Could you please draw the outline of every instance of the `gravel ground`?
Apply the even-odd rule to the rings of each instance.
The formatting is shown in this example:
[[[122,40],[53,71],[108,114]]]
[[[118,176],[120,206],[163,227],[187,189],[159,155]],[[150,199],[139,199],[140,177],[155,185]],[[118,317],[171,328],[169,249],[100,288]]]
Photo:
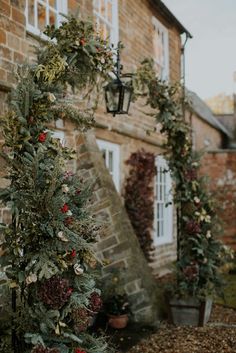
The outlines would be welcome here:
[[[163,323],[161,324],[160,328],[157,332],[146,339],[142,340],[139,344],[129,350],[128,353],[236,353],[236,311],[232,309],[221,307],[223,306],[214,306],[210,322],[206,327],[177,327]]]

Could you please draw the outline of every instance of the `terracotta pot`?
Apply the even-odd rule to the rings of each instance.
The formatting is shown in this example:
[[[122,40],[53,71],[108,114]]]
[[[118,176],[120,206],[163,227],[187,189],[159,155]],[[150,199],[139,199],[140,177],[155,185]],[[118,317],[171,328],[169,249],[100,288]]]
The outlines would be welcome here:
[[[128,314],[120,315],[112,315],[108,314],[108,324],[113,328],[117,329],[121,329],[126,327],[128,322]]]
[[[173,324],[179,326],[189,325],[194,326],[204,326],[208,321],[210,317],[212,306],[212,299],[207,297],[205,301],[200,301],[199,299],[195,298],[182,299],[174,298],[168,298],[167,302],[169,314],[169,321]]]

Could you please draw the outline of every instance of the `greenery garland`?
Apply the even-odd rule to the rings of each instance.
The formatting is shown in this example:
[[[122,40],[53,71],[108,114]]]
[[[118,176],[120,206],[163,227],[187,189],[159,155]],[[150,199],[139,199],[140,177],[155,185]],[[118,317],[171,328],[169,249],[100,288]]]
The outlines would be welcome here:
[[[174,201],[177,208],[178,218],[178,258],[176,266],[177,270],[177,287],[174,293],[181,295],[204,297],[209,294],[213,294],[221,284],[221,277],[219,272],[219,268],[223,263],[225,259],[225,249],[220,242],[215,239],[216,214],[213,201],[210,194],[207,190],[204,178],[200,176],[199,172],[200,164],[199,157],[192,151],[190,126],[184,119],[182,107],[185,102],[183,102],[182,90],[179,85],[170,85],[158,79],[155,72],[151,61],[145,60],[137,71],[133,81],[136,97],[145,95],[147,98],[147,104],[155,110],[154,116],[157,123],[161,123],[161,131],[166,137],[166,142],[165,146],[167,155],[168,163],[175,184],[174,193]]]
[[[147,259],[150,260],[150,251],[152,248],[152,235],[154,212],[153,179],[155,175],[155,158],[153,153],[149,153],[142,149],[142,150],[132,153],[126,164],[130,166],[129,175],[126,180],[124,197],[125,199],[125,206],[129,216],[132,225],[138,238],[141,247]]]
[[[9,187],[0,190],[0,200],[10,208],[12,215],[12,224],[1,224],[4,241],[2,245],[3,255],[0,259],[2,267],[6,269],[7,280],[0,283],[12,289],[12,333],[12,339],[1,343],[4,353],[73,353],[96,353],[107,352],[108,348],[103,338],[96,338],[86,332],[92,317],[101,305],[99,290],[95,288],[94,268],[96,261],[91,248],[97,234],[97,228],[86,210],[86,202],[91,190],[81,178],[66,169],[66,162],[73,157],[73,151],[61,145],[60,141],[54,138],[47,125],[59,118],[67,118],[75,122],[81,131],[93,124],[93,107],[83,109],[67,101],[66,90],[70,87],[78,89],[85,99],[97,86],[98,91],[113,66],[112,53],[107,44],[96,35],[91,24],[87,22],[70,18],[57,29],[49,26],[44,33],[51,39],[39,53],[37,64],[23,67],[18,69],[18,84],[11,97],[11,112],[0,119],[5,142],[0,154],[8,164],[6,177],[10,182]]]

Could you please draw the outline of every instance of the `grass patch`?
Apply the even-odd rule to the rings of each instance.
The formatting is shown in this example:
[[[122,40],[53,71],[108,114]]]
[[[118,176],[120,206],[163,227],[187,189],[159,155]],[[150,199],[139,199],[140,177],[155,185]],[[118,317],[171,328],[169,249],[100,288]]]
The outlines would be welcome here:
[[[225,298],[218,298],[216,301],[217,304],[226,305],[224,306],[230,307],[236,309],[236,275],[235,273],[233,274],[226,274],[224,278],[225,284],[223,289],[224,297]]]

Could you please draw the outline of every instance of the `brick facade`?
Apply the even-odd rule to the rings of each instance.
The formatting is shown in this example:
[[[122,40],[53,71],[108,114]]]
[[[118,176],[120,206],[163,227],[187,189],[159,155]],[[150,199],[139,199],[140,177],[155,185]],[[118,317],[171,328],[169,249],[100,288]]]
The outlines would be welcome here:
[[[210,151],[207,153],[205,155],[202,162],[202,175],[209,175],[209,187],[213,192],[217,202],[218,213],[221,220],[222,221],[223,233],[221,237],[223,241],[227,244],[232,246],[236,250],[236,178],[236,150],[216,150],[214,151]]]
[[[66,143],[77,151],[78,157],[71,167],[75,172],[79,170],[89,181],[97,177],[97,184],[92,201],[92,210],[98,219],[106,226],[97,247],[99,257],[109,259],[109,264],[104,270],[104,275],[112,266],[127,265],[129,276],[126,287],[133,305],[136,320],[149,320],[153,321],[156,316],[156,297],[154,287],[154,279],[141,251],[138,243],[123,206],[122,194],[124,182],[128,172],[125,162],[132,153],[142,148],[157,155],[163,153],[162,145],[164,140],[158,129],[154,132],[156,124],[151,116],[147,115],[151,110],[144,105],[144,101],[140,100],[132,105],[128,116],[119,116],[113,117],[104,113],[105,102],[101,102],[96,114],[96,127],[86,136],[80,137],[72,125],[66,121],[55,127],[65,134]],[[170,81],[180,81],[181,45],[180,28],[169,20],[166,16],[161,14],[155,1],[147,0],[119,0],[119,38],[125,45],[122,55],[123,72],[132,72],[144,58],[153,56],[152,36],[153,26],[151,17],[155,16],[168,29],[169,39],[169,53]],[[2,112],[6,107],[7,92],[16,82],[13,73],[17,63],[30,62],[35,61],[35,47],[39,47],[40,39],[26,30],[24,13],[25,5],[25,0],[0,0],[1,11],[0,16],[0,107]],[[111,178],[103,162],[102,155],[96,146],[95,137],[101,139],[118,144],[120,149],[121,196],[116,192]],[[172,243],[159,246],[152,252],[153,260],[151,266],[155,274],[162,274],[167,264],[176,259],[176,236],[174,231]],[[93,15],[93,0],[68,0],[69,13],[76,14],[79,8],[81,16],[88,17]],[[6,209],[1,209],[0,218],[4,221],[9,221],[10,215]],[[0,185],[3,186],[5,181],[1,180]],[[5,168],[1,161],[1,170]]]
[[[193,134],[193,147],[195,150],[208,149],[217,149],[222,147],[223,143],[223,137],[222,132],[208,124],[208,123],[200,118],[199,117],[196,113],[193,113],[191,117],[190,122]]]

